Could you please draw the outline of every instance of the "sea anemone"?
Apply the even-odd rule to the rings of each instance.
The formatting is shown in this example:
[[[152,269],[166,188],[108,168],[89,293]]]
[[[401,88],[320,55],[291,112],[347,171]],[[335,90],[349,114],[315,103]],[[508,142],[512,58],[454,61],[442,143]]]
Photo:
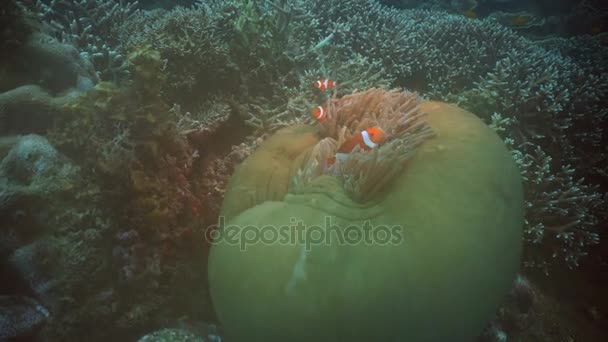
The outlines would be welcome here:
[[[290,192],[297,193],[313,178],[323,174],[335,175],[340,178],[346,191],[354,201],[363,202],[377,196],[395,176],[401,172],[404,165],[413,155],[419,145],[435,134],[425,120],[425,114],[420,110],[418,94],[397,90],[389,91],[374,88],[369,90],[355,93],[340,98],[332,97],[327,104],[327,118],[321,125],[321,133],[324,137],[315,146],[292,181]],[[372,127],[378,127],[387,135],[384,143],[368,153],[357,146],[343,163],[328,165],[327,161],[336,154],[338,147],[363,130]]]
[[[523,199],[521,176],[510,153],[496,133],[472,113],[446,103],[420,101],[412,93],[373,89],[328,100],[329,118],[319,125],[293,125],[277,131],[242,163],[230,180],[221,209],[221,221],[209,255],[209,281],[211,297],[219,320],[230,340],[303,341],[470,341],[480,334],[507,294],[518,271],[522,249]],[[326,157],[334,154],[339,144],[370,124],[386,131],[387,139],[370,151],[352,151],[344,161],[328,164]]]

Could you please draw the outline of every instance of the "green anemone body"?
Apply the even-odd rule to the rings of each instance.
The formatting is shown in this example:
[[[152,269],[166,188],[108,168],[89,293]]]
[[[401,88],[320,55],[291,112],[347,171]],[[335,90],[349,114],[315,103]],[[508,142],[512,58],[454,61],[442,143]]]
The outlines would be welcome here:
[[[326,228],[326,219],[331,221],[332,240],[328,243],[314,243],[307,250],[302,243],[259,242],[250,244],[244,251],[240,246],[222,240],[212,247],[209,264],[210,291],[218,317],[230,341],[472,341],[481,331],[498,308],[516,275],[520,261],[523,218],[523,199],[520,175],[511,155],[496,134],[472,114],[454,106],[436,102],[426,102],[420,105],[438,136],[425,142],[383,194],[372,201],[363,204],[353,202],[344,192],[338,179],[327,175],[316,178],[297,194],[288,194],[288,184],[302,158],[317,141],[314,129],[306,126],[289,127],[273,136],[242,164],[231,180],[223,207],[227,225],[234,227],[294,226],[294,221],[301,221],[307,233]],[[335,232],[351,231],[350,239],[357,238],[355,227],[364,227],[367,221],[374,227],[384,226],[398,231],[389,244],[340,241]]]

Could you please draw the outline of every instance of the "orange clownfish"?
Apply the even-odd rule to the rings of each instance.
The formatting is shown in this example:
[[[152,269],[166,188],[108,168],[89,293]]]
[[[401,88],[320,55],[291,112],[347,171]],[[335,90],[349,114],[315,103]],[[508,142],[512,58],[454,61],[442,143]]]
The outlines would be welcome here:
[[[382,129],[378,127],[373,127],[362,131],[358,134],[352,137],[341,145],[337,151],[336,156],[328,159],[327,164],[329,166],[333,165],[337,159],[343,161],[358,145],[363,151],[368,151],[376,147],[386,139],[386,135]]]
[[[327,111],[323,106],[319,106],[314,109],[313,110],[311,114],[316,120],[320,122],[324,122],[326,119],[327,115]]]
[[[312,84],[314,85],[314,86],[322,91],[326,91],[327,89],[331,89],[337,86],[337,82],[329,79],[321,79]]]

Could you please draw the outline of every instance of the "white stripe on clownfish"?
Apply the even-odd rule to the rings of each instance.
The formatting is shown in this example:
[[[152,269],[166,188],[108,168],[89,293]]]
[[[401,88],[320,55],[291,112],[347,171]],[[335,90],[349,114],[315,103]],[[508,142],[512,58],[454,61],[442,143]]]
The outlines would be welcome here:
[[[376,143],[371,140],[371,138],[366,130],[362,131],[361,134],[362,136],[364,144],[370,148],[374,148],[378,145]]]

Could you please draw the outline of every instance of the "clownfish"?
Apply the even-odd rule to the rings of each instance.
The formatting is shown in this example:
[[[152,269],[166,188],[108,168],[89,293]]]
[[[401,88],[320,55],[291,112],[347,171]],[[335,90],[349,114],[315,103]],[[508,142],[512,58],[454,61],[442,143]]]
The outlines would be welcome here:
[[[362,131],[358,134],[352,137],[341,145],[336,153],[335,157],[332,157],[327,160],[327,165],[330,166],[334,164],[336,160],[343,161],[358,145],[363,151],[368,151],[376,147],[386,139],[386,135],[382,129],[378,127],[373,127]]]
[[[314,118],[321,123],[325,121],[327,116],[327,111],[323,106],[319,106],[314,109],[313,110],[311,114],[312,114],[313,118]]]
[[[321,91],[325,91],[329,89],[331,89],[337,86],[337,82],[329,79],[321,79],[313,83],[313,86],[321,90]]]

